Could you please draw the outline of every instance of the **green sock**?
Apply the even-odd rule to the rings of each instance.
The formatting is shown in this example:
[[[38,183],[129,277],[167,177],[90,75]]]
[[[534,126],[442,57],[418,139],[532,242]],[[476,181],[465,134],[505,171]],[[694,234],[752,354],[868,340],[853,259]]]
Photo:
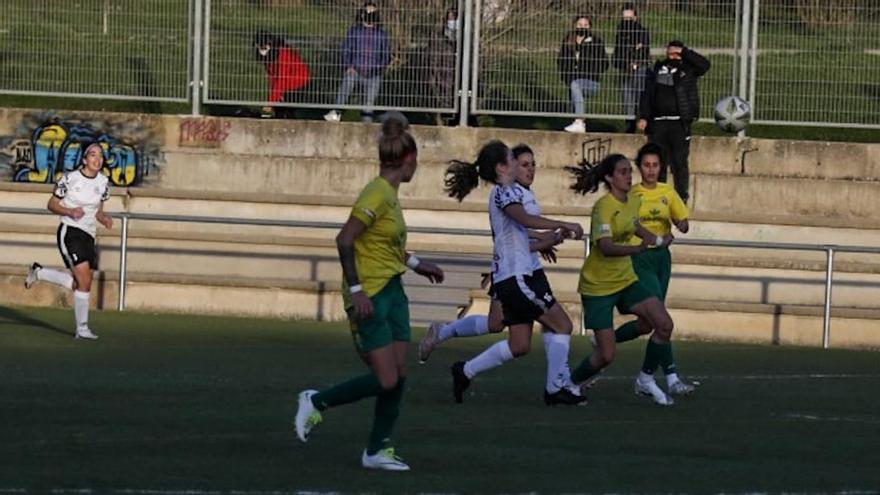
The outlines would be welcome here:
[[[642,370],[644,373],[653,374],[657,368],[664,353],[666,353],[666,348],[671,345],[668,343],[661,344],[656,342],[652,339],[649,339],[646,347]]]
[[[615,330],[615,337],[616,343],[620,343],[625,342],[632,340],[637,339],[640,335],[637,328],[637,320],[632,320],[622,325]]]
[[[405,377],[400,377],[396,386],[392,389],[379,395],[376,400],[373,426],[371,431],[367,448],[367,454],[372,455],[390,446],[390,438],[397,419],[400,413],[400,406],[406,381]]]
[[[328,389],[326,389],[312,396],[312,402],[315,408],[322,412],[325,409],[358,401],[364,398],[379,395],[384,391],[378,379],[374,374],[369,373],[338,384]]]
[[[665,346],[664,351],[660,359],[660,365],[665,375],[668,376],[672,374],[677,373],[677,367],[674,358],[671,342]]]
[[[593,367],[589,355],[571,372],[571,378],[574,383],[581,383],[600,372],[602,370]]]

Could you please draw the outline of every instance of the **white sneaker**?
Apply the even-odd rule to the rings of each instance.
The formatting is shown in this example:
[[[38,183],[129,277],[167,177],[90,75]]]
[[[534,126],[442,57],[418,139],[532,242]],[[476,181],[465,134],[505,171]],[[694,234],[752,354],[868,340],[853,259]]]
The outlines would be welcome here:
[[[331,111],[324,115],[324,119],[329,122],[340,122],[341,120],[341,113],[335,110],[331,110]]]
[[[88,327],[82,328],[77,328],[75,337],[76,339],[93,340],[97,340],[99,337],[91,331]]]
[[[564,130],[571,133],[586,133],[586,127],[584,121],[581,119],[575,119],[572,124],[565,127]]]
[[[322,422],[322,417],[320,412],[313,406],[311,397],[318,392],[315,390],[305,390],[299,394],[298,401],[298,407],[295,419],[295,428],[298,438],[303,442],[307,442],[310,431],[316,426]]]
[[[670,406],[674,403],[673,399],[663,392],[653,379],[644,382],[639,378],[635,378],[634,391],[636,395],[642,395],[652,397],[653,401],[657,404],[665,406]]]
[[[669,386],[667,388],[669,394],[674,395],[688,395],[695,391],[695,385],[686,383],[681,380],[677,380],[667,385]]]
[[[433,322],[429,325],[425,334],[419,342],[418,353],[419,362],[423,364],[427,361],[430,355],[439,343],[437,339],[438,335],[439,329],[443,324],[438,322]]]
[[[39,263],[35,262],[29,267],[25,281],[25,285],[26,289],[30,289],[37,281],[37,272],[43,268]]]
[[[369,469],[375,469],[393,471],[409,471],[410,467],[399,457],[395,455],[394,448],[390,447],[379,451],[373,455],[368,455],[366,450],[363,451],[362,458],[362,466]]]

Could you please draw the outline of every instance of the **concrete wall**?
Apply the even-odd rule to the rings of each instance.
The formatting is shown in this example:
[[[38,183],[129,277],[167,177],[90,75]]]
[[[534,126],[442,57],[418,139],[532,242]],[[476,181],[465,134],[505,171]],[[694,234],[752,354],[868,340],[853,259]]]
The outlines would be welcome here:
[[[354,195],[377,172],[375,143],[379,125],[306,121],[195,118],[176,116],[124,115],[132,125],[151,130],[146,135],[162,152],[143,184],[168,190],[242,192],[273,194]],[[880,145],[694,137],[691,158],[693,208],[695,213],[739,215],[749,221],[770,215],[808,223],[812,217],[844,225],[864,221],[874,228],[880,221],[873,213],[880,205]],[[541,170],[534,188],[545,206],[588,207],[598,196],[578,197],[568,189],[570,179],[563,167],[580,161],[583,142],[598,139],[587,147],[600,154],[611,151],[633,156],[645,137],[626,135],[574,135],[562,132],[448,128],[417,125],[412,129],[420,145],[420,169],[414,181],[401,189],[402,198],[449,201],[442,192],[445,163],[452,158],[473,159],[480,145],[493,138],[512,144],[524,142],[534,147]],[[7,109],[0,112],[0,136],[10,139],[27,135],[29,127],[42,118],[31,112]],[[476,205],[485,204],[485,192],[478,191],[466,200]],[[94,116],[94,120],[120,120],[120,115],[104,114]]]

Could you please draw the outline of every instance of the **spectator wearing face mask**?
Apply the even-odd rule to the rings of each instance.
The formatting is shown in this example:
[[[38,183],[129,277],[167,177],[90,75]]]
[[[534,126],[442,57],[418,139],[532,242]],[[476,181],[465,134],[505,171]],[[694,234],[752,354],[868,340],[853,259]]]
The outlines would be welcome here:
[[[450,8],[446,10],[443,24],[432,37],[429,46],[430,71],[431,75],[430,82],[437,106],[443,108],[454,108],[456,92],[456,72],[458,55],[459,18],[457,8]],[[444,121],[443,114],[437,113],[437,125],[443,125]]]
[[[256,58],[263,66],[267,74],[269,89],[267,100],[270,104],[285,102],[289,103],[297,100],[295,93],[306,85],[309,79],[309,69],[295,50],[285,43],[284,39],[261,30],[254,37],[253,43]],[[262,118],[272,118],[275,114],[275,108],[271,104],[262,108]]]
[[[601,75],[608,69],[609,64],[603,41],[592,29],[591,19],[584,15],[579,15],[574,18],[573,26],[563,41],[557,57],[557,66],[561,80],[568,86],[574,113],[578,116],[565,130],[574,133],[583,133],[587,131],[583,118],[586,114],[586,99],[594,96],[599,92]]]
[[[650,33],[640,22],[637,12],[632,4],[625,4],[622,11],[622,18],[617,27],[614,51],[612,57],[612,65],[619,71],[619,84],[621,91],[623,113],[627,115],[626,126],[626,133],[635,133],[639,98],[644,89],[646,76],[650,66]]]
[[[689,196],[689,148],[691,137],[691,124],[699,117],[700,111],[699,102],[698,79],[710,69],[710,62],[700,54],[684,46],[681,41],[673,40],[668,43],[666,59],[656,63],[647,76],[645,90],[640,99],[638,128],[645,131],[649,141],[660,145],[664,152],[664,165],[659,176],[659,182],[666,182],[667,172],[666,163],[671,165],[676,193],[687,203]]]
[[[390,62],[391,57],[389,36],[381,26],[378,5],[369,0],[358,13],[355,24],[349,28],[342,46],[342,63],[345,71],[337,94],[336,105],[341,107],[346,104],[356,85],[360,84],[362,88],[362,104],[364,108],[361,113],[361,121],[366,122],[373,122],[373,106],[380,90],[383,75]],[[341,121],[341,113],[337,110],[332,110],[323,117],[328,121],[335,122]]]

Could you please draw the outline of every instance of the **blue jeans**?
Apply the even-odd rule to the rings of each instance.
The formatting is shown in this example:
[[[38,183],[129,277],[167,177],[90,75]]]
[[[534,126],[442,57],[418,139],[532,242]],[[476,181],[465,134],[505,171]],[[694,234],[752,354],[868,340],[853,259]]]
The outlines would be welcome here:
[[[634,118],[638,113],[638,107],[641,94],[644,90],[647,71],[647,67],[643,66],[638,69],[634,73],[621,76],[621,92],[623,107],[623,113],[630,118]]]
[[[370,77],[364,77],[356,73],[346,71],[337,93],[336,105],[345,105],[355,86],[358,82],[362,82],[362,105],[366,108],[361,112],[365,116],[372,116],[372,107],[378,95],[382,81],[382,75],[377,75]]]
[[[599,91],[600,85],[598,82],[588,79],[575,79],[570,84],[570,91],[571,99],[574,109],[574,113],[578,115],[586,115],[586,97],[594,97]]]

